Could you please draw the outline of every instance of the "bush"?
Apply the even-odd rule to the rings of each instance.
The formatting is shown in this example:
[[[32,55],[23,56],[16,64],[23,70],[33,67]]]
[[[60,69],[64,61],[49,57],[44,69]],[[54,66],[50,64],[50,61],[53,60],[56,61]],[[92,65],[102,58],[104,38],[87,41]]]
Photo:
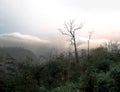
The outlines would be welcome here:
[[[109,72],[110,66],[111,61],[107,60],[100,60],[102,61],[98,61],[94,63],[94,66],[96,70],[96,72],[105,72],[105,74],[108,70]]]
[[[68,83],[64,85],[56,88],[51,91],[52,92],[76,92],[77,90],[77,88],[75,84],[73,83]]]

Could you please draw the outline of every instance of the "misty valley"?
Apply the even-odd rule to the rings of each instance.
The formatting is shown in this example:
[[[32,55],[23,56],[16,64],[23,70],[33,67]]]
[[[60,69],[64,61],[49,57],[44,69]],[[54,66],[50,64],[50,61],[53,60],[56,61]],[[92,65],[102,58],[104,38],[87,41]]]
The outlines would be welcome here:
[[[0,0],[0,92],[120,92],[120,0]]]

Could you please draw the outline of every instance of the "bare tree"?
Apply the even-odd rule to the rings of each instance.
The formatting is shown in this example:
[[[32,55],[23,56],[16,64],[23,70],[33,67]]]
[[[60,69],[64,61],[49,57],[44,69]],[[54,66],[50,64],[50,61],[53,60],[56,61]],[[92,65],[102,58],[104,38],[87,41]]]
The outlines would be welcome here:
[[[90,40],[93,33],[93,31],[91,31],[90,33],[89,31],[88,42],[88,59],[89,61],[89,56],[90,50],[89,52],[90,44]]]
[[[115,53],[119,53],[120,49],[120,42],[118,41],[111,41],[113,40],[103,43],[103,47],[107,48],[108,50]]]
[[[71,40],[70,40],[74,47],[75,55],[76,62],[79,63],[78,54],[76,42],[76,34],[75,34],[77,30],[80,30],[82,28],[83,24],[81,23],[80,25],[76,25],[74,21],[72,20],[73,21],[69,21],[67,24],[65,21],[64,26],[65,27],[63,31],[63,29],[59,29],[59,30],[62,34],[63,35],[69,36]]]

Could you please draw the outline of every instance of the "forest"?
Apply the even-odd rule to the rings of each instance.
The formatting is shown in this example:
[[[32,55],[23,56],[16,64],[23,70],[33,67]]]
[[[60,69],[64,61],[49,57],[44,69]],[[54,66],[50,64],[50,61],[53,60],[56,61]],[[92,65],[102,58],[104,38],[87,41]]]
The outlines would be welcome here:
[[[61,53],[57,55],[55,55],[49,58],[47,62],[41,64],[35,65],[30,62],[34,62],[34,61],[31,57],[27,57],[25,61],[23,62],[16,62],[16,58],[15,60],[11,55],[0,55],[0,92],[120,92],[120,86],[119,88],[120,82],[120,54],[119,43],[111,41],[105,45],[95,48],[90,50],[89,57],[88,59],[88,57],[87,50],[83,49],[80,51],[78,59],[80,60],[77,63],[74,54],[74,52],[69,52],[71,51]]]

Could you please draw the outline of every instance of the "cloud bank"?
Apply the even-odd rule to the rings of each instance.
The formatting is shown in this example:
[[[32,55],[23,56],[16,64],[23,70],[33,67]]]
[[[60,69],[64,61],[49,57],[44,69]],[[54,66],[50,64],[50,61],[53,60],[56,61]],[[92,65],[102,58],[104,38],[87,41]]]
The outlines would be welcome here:
[[[63,47],[65,46],[61,43],[63,42],[57,41],[55,40],[57,39],[50,41],[52,40],[47,40],[39,38],[40,37],[30,35],[22,34],[18,32],[14,32],[12,33],[8,33],[0,34],[0,46],[3,47],[20,47],[28,49],[35,53],[37,55],[42,55],[48,53],[53,52],[53,48],[55,51],[55,49],[58,50],[58,48],[61,49],[65,48]]]
[[[31,42],[32,40],[32,42],[45,43],[50,43],[50,41],[41,39],[40,38],[35,36],[22,34],[18,32],[13,32],[15,33],[5,33],[0,35],[1,38],[6,38],[11,39],[15,40],[14,39],[18,40]]]
[[[3,47],[22,47],[30,50],[35,53],[35,54],[39,56],[40,55],[42,55],[48,53],[54,52],[55,50],[58,51],[62,51],[70,47],[70,46],[73,47],[70,42],[69,38],[67,38],[63,37],[59,39],[49,40],[42,39],[36,36],[28,35],[17,32],[12,32],[14,33],[8,33],[0,34],[0,46]],[[118,33],[114,33],[115,36],[112,36],[113,33],[109,33],[109,35],[101,35],[101,37],[97,36],[98,35],[93,35],[91,39],[90,40],[90,48],[94,48],[99,46],[105,42],[107,42],[111,40],[112,39],[114,40],[119,38],[119,37]],[[84,37],[80,36],[76,36],[76,39],[78,48],[83,49],[87,48],[88,44],[88,40],[87,36]]]

